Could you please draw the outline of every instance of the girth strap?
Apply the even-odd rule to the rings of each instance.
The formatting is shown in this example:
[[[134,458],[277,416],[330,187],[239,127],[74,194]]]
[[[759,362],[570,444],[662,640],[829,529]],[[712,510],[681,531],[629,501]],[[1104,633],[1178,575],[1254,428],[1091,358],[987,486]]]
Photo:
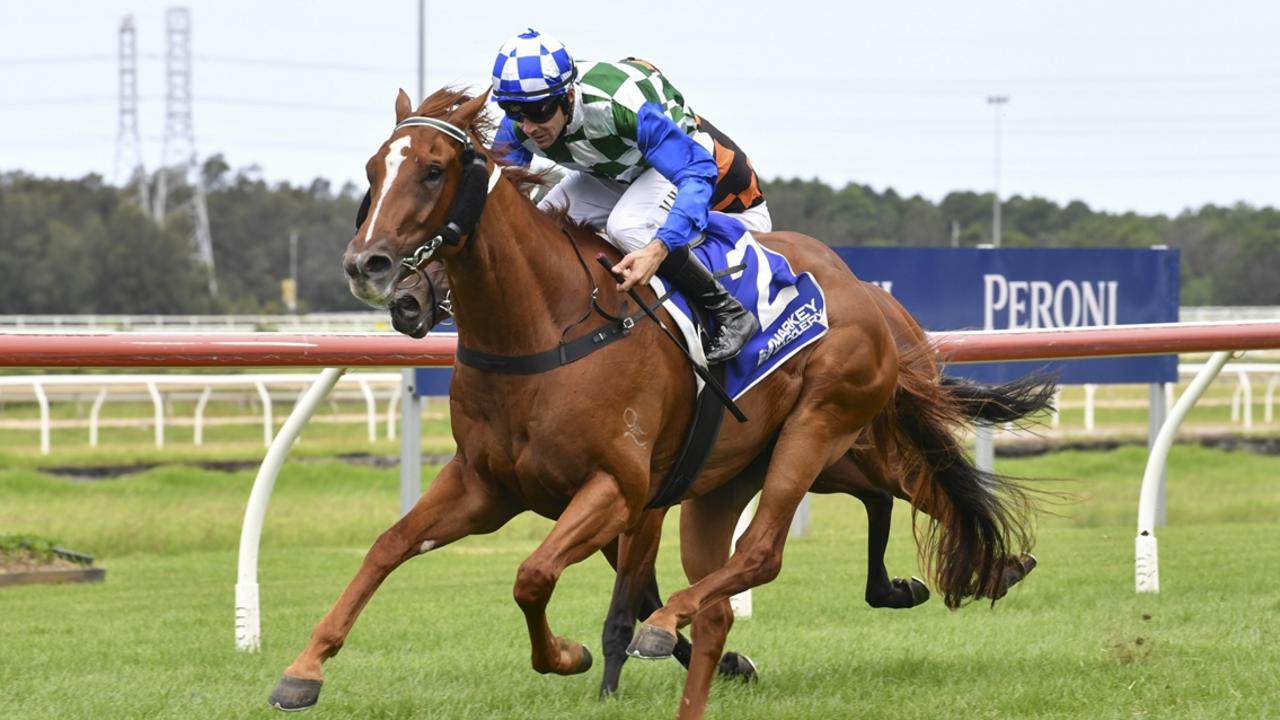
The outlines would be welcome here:
[[[576,361],[628,335],[636,322],[646,314],[642,311],[606,325],[592,333],[564,343],[545,351],[521,356],[498,355],[475,350],[459,344],[456,351],[456,360],[461,364],[483,371],[501,374],[532,375],[548,371]]]

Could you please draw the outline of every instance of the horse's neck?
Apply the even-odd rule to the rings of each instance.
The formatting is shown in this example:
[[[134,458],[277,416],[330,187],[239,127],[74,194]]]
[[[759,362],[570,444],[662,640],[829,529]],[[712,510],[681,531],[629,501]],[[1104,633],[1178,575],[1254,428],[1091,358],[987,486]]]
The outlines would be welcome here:
[[[559,342],[564,329],[579,319],[590,303],[590,284],[572,245],[561,229],[548,222],[509,182],[499,182],[490,197],[477,228],[462,255],[444,262],[450,277],[459,341],[472,349],[506,355],[528,354],[545,350]]]

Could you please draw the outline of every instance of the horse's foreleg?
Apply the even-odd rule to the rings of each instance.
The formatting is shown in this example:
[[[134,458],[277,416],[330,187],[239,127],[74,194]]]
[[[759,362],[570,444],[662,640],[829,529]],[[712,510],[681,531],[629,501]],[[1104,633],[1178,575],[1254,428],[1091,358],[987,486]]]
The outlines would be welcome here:
[[[584,672],[591,666],[591,654],[580,643],[555,636],[549,627],[545,611],[559,577],[565,568],[593,554],[622,531],[628,519],[627,505],[615,478],[603,472],[596,472],[576,493],[543,543],[519,568],[514,589],[514,598],[524,613],[531,642],[531,664],[537,672],[569,675]]]
[[[486,488],[475,475],[464,470],[456,460],[445,467],[409,513],[380,535],[368,552],[355,576],[323,619],[314,627],[308,646],[285,671],[284,677],[269,699],[271,705],[288,710],[304,709],[316,703],[323,679],[322,664],[339,651],[360,613],[381,583],[393,570],[408,559],[471,534],[496,530],[516,513],[516,509],[501,501]]]

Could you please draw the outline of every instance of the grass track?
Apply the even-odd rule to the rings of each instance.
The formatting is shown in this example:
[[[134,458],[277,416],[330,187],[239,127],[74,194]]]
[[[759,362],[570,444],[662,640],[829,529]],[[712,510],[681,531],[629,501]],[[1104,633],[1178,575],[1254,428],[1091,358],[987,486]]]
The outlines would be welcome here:
[[[1002,472],[1069,479],[1042,485],[1075,493],[1080,501],[1041,518],[1038,571],[993,610],[979,604],[951,613],[936,599],[912,611],[870,610],[863,602],[865,522],[860,506],[849,498],[814,498],[812,536],[789,542],[783,575],[755,593],[756,618],[737,622],[729,644],[754,656],[764,679],[755,686],[716,685],[708,716],[718,718],[1280,718],[1280,530],[1280,459],[1178,446],[1169,477],[1169,527],[1160,529],[1162,595],[1133,594],[1133,527],[1144,452],[1138,448],[998,462]],[[278,718],[265,704],[266,694],[356,567],[369,542],[396,516],[396,473],[333,462],[294,462],[280,479],[265,529],[261,568],[264,650],[251,656],[233,650],[232,598],[239,526],[252,475],[167,467],[112,481],[73,484],[21,466],[0,470],[0,532],[34,531],[97,555],[109,574],[103,585],[7,588],[0,592],[0,718]],[[524,515],[496,535],[474,538],[412,562],[389,578],[362,617],[342,653],[328,665],[328,680],[314,718],[645,718],[673,716],[683,676],[673,661],[627,664],[621,696],[601,705],[594,698],[600,668],[574,678],[542,677],[530,670],[522,619],[510,596],[516,568],[547,530],[548,521]],[[594,557],[565,573],[550,611],[554,629],[596,648],[612,574]],[[889,558],[890,572],[906,576],[915,570],[907,507],[899,506]],[[667,593],[679,587],[678,548],[670,531],[660,559],[660,582]]]

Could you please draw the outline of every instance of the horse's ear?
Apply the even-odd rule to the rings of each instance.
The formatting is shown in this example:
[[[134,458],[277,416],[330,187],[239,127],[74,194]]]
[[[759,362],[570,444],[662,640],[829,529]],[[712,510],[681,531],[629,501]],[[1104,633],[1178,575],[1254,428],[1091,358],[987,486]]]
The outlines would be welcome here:
[[[461,127],[470,127],[474,117],[483,110],[487,101],[490,92],[487,89],[476,97],[468,100],[457,107],[450,115],[450,122]]]
[[[412,114],[412,107],[410,99],[405,90],[400,89],[397,96],[395,105],[396,115],[396,124],[398,125]]]

